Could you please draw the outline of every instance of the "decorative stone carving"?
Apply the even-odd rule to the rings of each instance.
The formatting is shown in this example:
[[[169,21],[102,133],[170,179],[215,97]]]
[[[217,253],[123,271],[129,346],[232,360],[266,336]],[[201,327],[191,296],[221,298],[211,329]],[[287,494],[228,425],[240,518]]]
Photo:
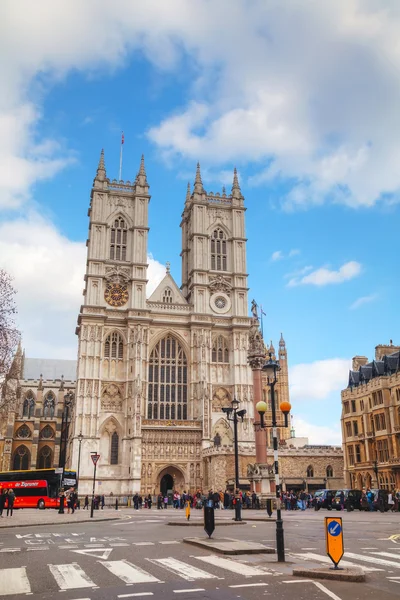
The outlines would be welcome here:
[[[130,272],[129,268],[122,267],[118,265],[116,266],[106,267],[105,271],[105,275],[108,282],[114,283],[118,283],[122,284],[130,281]]]
[[[101,409],[108,412],[113,412],[122,411],[122,406],[123,402],[121,394],[118,386],[114,384],[108,384],[104,389],[102,394],[101,403]]]
[[[214,393],[212,401],[212,410],[216,412],[221,412],[223,407],[227,407],[230,406],[230,398],[229,394],[225,388],[219,387]]]
[[[257,316],[253,316],[252,322],[249,334],[249,338],[248,361],[252,369],[261,369],[265,362],[265,346],[263,338],[261,333],[259,329],[259,321]],[[257,309],[255,306],[255,312]]]
[[[209,287],[212,291],[213,293],[218,292],[223,292],[229,295],[231,291],[232,287],[232,286],[228,278],[221,275],[218,275],[218,276],[210,280]]]

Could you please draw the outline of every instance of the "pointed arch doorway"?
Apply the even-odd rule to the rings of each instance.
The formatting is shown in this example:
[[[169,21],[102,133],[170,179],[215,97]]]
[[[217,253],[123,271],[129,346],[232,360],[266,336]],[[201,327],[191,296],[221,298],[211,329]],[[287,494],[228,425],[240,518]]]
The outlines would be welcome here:
[[[164,497],[174,489],[174,483],[172,475],[171,476],[168,472],[162,476],[162,477],[160,481],[160,491]]]
[[[173,493],[175,490],[181,493],[185,490],[185,478],[183,472],[179,469],[174,466],[169,466],[163,469],[162,469],[158,476],[158,487],[161,493],[164,495]]]

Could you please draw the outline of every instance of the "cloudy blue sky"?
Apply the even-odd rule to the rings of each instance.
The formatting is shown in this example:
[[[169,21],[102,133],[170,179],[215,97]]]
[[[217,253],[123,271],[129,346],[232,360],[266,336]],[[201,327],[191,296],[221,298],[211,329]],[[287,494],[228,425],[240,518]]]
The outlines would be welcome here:
[[[286,340],[290,364],[291,397],[297,434],[309,435],[312,443],[340,442],[340,389],[345,386],[351,357],[360,354],[372,357],[376,343],[400,343],[399,322],[400,78],[400,5],[397,1],[351,0],[336,1],[220,0],[150,0],[142,2],[132,0],[2,1],[0,11],[0,264],[13,274],[18,292],[19,316],[27,356],[76,358],[75,324],[83,287],[89,194],[101,147],[105,147],[107,175],[117,178],[121,129],[125,132],[123,178],[133,179],[143,151],[152,195],[150,210],[150,290],[163,274],[166,260],[180,284],[180,218],[188,179],[193,181],[197,159],[201,162],[204,186],[214,192],[231,185],[233,166],[237,166],[247,208],[248,266],[251,297],[265,307],[265,336],[276,344],[282,331]]]

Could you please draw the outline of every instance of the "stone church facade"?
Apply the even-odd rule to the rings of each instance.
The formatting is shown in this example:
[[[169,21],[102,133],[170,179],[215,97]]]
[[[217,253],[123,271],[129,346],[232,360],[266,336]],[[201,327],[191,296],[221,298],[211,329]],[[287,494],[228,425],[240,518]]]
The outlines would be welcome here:
[[[80,470],[80,492],[84,493],[90,490],[93,473],[90,451],[101,454],[96,472],[103,493],[128,494],[139,490],[143,493],[158,493],[160,489],[193,489],[208,487],[222,487],[233,474],[232,432],[221,411],[236,396],[248,413],[239,428],[241,474],[246,477],[248,462],[255,461],[251,371],[248,365],[248,338],[251,322],[248,311],[245,217],[244,201],[235,170],[231,194],[214,194],[205,192],[198,164],[193,191],[188,184],[181,222],[182,236],[182,285],[178,287],[167,266],[165,277],[150,297],[146,300],[149,188],[143,158],[135,182],[110,181],[107,176],[102,152],[91,194],[89,233],[83,305],[79,314],[77,332],[79,340],[77,379],[69,460],[71,466],[77,466],[79,448],[77,436],[83,434]],[[213,456],[220,463],[224,453],[228,457],[218,469],[213,468]],[[220,445],[215,448],[214,439],[219,433]]]

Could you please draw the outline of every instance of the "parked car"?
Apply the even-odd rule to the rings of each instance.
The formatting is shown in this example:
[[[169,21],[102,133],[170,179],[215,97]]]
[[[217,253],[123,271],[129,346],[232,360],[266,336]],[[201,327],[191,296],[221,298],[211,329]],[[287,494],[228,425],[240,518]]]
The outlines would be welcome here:
[[[324,489],[322,490],[317,490],[314,495],[313,502],[313,506],[317,512],[320,508],[325,508],[332,511],[332,502],[337,490]]]
[[[340,496],[343,491],[344,494],[344,507],[348,510],[352,510],[357,509],[362,510],[361,502],[362,494],[361,490],[355,489],[344,489],[342,490],[337,490],[334,498],[332,502],[332,508],[335,508],[337,510],[341,510],[340,500]]]

